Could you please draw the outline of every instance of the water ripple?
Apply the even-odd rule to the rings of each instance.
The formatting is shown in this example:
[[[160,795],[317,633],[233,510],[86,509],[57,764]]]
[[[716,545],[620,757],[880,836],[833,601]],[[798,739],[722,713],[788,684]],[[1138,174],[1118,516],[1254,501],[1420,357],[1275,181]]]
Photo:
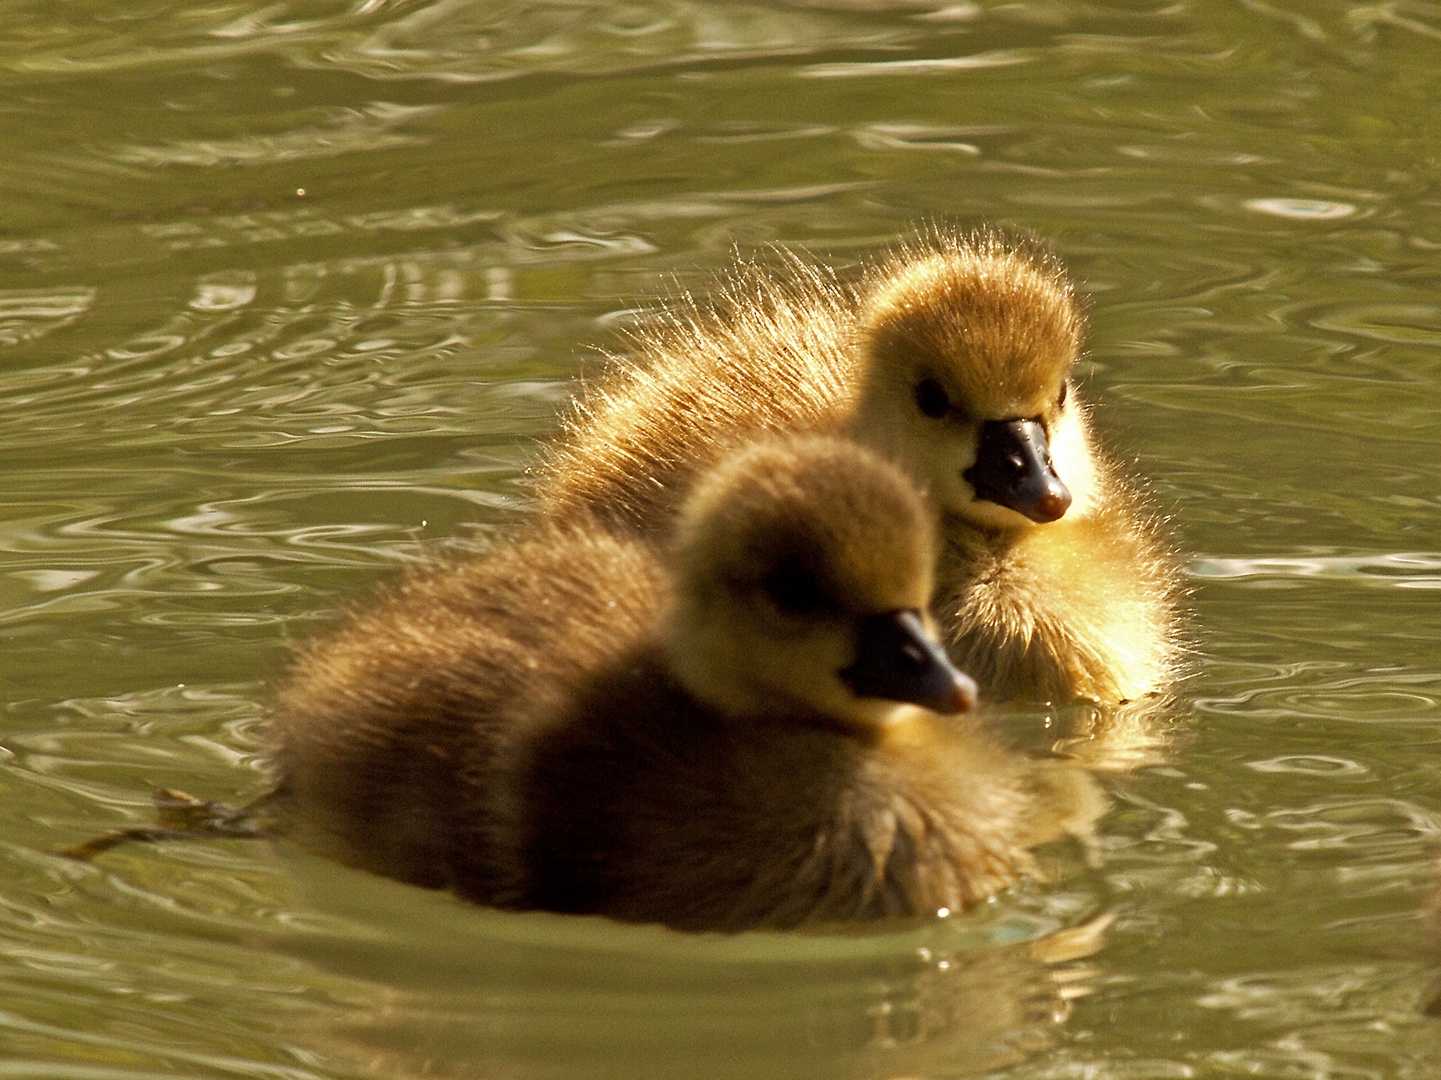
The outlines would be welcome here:
[[[90,287],[71,287],[58,290],[40,289],[16,289],[0,290],[0,348],[31,342],[80,319],[94,304],[98,290]]]
[[[1441,554],[1429,552],[1393,552],[1362,555],[1327,555],[1262,558],[1203,558],[1192,562],[1190,572],[1199,579],[1250,580],[1320,579],[1327,581],[1344,580],[1392,588],[1415,589],[1441,589]]]
[[[849,63],[832,63],[814,64],[799,68],[795,74],[807,78],[845,78],[932,75],[999,67],[1007,67],[1032,62],[1035,57],[1018,51],[1004,50],[964,56],[901,60],[883,60]]]
[[[0,62],[15,72],[63,74],[113,71],[181,62],[214,65],[266,52],[281,55],[294,64],[350,70],[372,79],[419,79],[453,82],[495,81],[537,72],[606,73],[714,59],[809,53],[827,48],[894,45],[935,31],[923,25],[885,24],[844,12],[667,0],[615,5],[604,3],[479,5],[461,0],[443,0],[418,6],[375,0],[316,18],[307,6],[281,1],[237,16],[233,7],[158,14],[143,41],[79,19],[64,20],[65,10],[39,4],[27,15],[37,32],[15,39],[0,55]]]
[[[1314,776],[1324,776],[1333,778],[1366,776],[1370,770],[1365,766],[1347,759],[1320,755],[1288,755],[1269,759],[1247,762],[1246,767],[1254,771],[1266,773],[1292,773]]]
[[[405,106],[378,101],[359,109],[342,109],[323,126],[299,126],[274,135],[254,135],[225,140],[191,140],[151,146],[133,144],[116,148],[112,153],[119,163],[144,167],[246,165],[271,164],[348,154],[424,146],[429,140],[428,136],[396,130],[441,113],[441,106]]]
[[[1243,204],[1246,208],[1275,216],[1303,220],[1331,220],[1349,217],[1357,212],[1357,207],[1349,203],[1310,199],[1281,198],[1249,199]]]

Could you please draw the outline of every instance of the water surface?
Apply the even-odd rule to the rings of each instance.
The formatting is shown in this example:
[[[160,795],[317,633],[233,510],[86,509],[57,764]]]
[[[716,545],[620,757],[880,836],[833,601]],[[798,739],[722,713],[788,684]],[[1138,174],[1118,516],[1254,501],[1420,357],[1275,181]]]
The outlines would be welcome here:
[[[1441,303],[1440,5],[1418,2],[1057,3],[399,2],[183,3],[11,4],[0,46],[6,153],[0,164],[0,679],[4,679],[0,1073],[61,1078],[642,1077],[1429,1078],[1441,1039],[1418,1008],[1431,978],[1418,913],[1433,885],[1441,775],[1437,760]],[[929,220],[1004,223],[1050,237],[1089,297],[1092,332],[1083,386],[1112,445],[1137,460],[1188,552],[1198,653],[1170,761],[1105,780],[1114,801],[1100,858],[957,919],[860,937],[690,937],[593,921],[486,913],[262,844],[121,849],[90,868],[55,857],[55,847],[149,817],[149,788],[170,785],[238,803],[259,792],[259,706],[289,644],[350,596],[445,537],[482,535],[526,509],[525,463],[634,307],[707,284],[733,259],[781,242],[847,267]]]

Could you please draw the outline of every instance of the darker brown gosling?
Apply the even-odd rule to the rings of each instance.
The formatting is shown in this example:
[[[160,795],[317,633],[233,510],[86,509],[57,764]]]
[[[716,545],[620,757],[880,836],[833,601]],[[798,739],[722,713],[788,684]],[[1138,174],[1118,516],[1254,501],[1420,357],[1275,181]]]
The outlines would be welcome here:
[[[502,908],[597,914],[691,930],[785,928],[957,911],[1003,890],[1034,870],[1030,847],[1066,833],[1087,834],[1103,803],[1089,776],[1060,761],[1036,761],[1002,746],[973,719],[941,716],[970,707],[974,686],[945,660],[926,610],[935,554],[929,513],[903,474],[851,442],[812,437],[756,445],[710,469],[683,506],[672,554],[581,520],[549,524],[476,560],[420,573],[304,651],[274,701],[267,743],[277,782],[270,808],[283,833],[348,864]]]

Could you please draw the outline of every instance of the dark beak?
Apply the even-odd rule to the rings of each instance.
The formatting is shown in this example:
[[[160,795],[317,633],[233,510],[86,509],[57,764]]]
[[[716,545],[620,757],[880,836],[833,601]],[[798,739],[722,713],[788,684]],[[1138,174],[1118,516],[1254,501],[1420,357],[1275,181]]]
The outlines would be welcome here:
[[[977,695],[976,683],[952,665],[940,643],[929,633],[919,612],[912,610],[900,610],[867,617],[861,622],[855,663],[839,672],[840,678],[859,697],[870,697],[915,704],[945,714],[964,712],[974,707]]]
[[[1003,421],[987,421],[983,423],[976,462],[962,474],[975,490],[978,498],[994,502],[1018,512],[1038,523],[1048,523],[1060,519],[1071,505],[1072,496],[1051,465],[1046,431],[1037,419],[1016,419]]]

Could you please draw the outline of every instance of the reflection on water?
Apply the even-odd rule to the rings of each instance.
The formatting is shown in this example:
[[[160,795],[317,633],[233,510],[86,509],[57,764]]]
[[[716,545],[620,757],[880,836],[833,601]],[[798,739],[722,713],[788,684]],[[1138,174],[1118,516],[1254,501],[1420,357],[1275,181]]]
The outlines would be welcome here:
[[[1288,0],[1201,7],[1157,3],[699,2],[569,3],[378,0],[166,5],[88,1],[13,6],[0,64],[9,91],[0,242],[0,636],[3,640],[0,1045],[14,1075],[75,1078],[641,1075],[1430,1078],[1441,1024],[1418,1011],[1432,979],[1418,913],[1435,886],[1441,557],[1435,539],[1441,419],[1434,116],[1441,45],[1437,5]],[[1005,221],[1053,239],[1092,301],[1085,393],[1115,448],[1136,458],[1190,551],[1198,654],[1157,751],[1104,774],[1113,802],[1098,860],[954,921],[854,939],[692,939],[592,922],[501,917],[242,842],[119,849],[89,868],[50,853],[94,833],[147,821],[156,784],[241,804],[264,786],[254,759],[263,691],[290,640],[432,542],[502,526],[526,507],[526,467],[568,393],[642,304],[707,285],[730,259],[780,241],[847,267],[927,219]],[[1088,717],[1007,711],[996,719],[1022,743],[1087,752]]]
[[[383,1075],[481,1076],[498,1067],[516,1077],[563,1074],[583,1060],[599,1075],[834,1076],[907,1074],[935,1067],[977,1069],[1016,1060],[1044,1044],[1085,989],[1091,970],[1083,960],[1101,945],[1108,918],[1061,929],[1078,914],[1032,896],[1033,909],[990,919],[981,916],[877,937],[845,938],[766,934],[699,936],[544,915],[515,915],[469,910],[437,896],[370,879],[305,858],[291,861],[291,870],[306,889],[345,897],[323,924],[284,938],[279,948],[351,981],[353,1007],[342,1016],[318,1017],[310,1037],[341,1057],[368,1062]]]

